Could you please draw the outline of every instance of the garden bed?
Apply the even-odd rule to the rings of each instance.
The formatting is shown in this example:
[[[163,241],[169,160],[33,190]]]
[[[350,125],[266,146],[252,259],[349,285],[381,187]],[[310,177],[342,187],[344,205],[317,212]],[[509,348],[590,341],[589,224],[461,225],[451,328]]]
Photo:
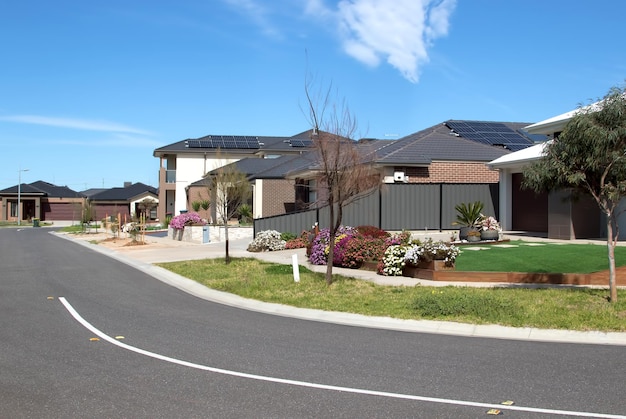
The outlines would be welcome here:
[[[403,271],[403,276],[418,278],[428,280],[450,282],[478,282],[495,283],[528,284],[550,284],[573,285],[585,285],[606,286],[608,283],[609,270],[585,274],[571,273],[531,273],[509,272],[476,272],[456,271],[452,268],[442,268],[429,269],[414,267],[405,267]],[[626,267],[618,267],[616,270],[616,281],[618,286],[626,286]]]
[[[407,277],[446,282],[472,282],[495,283],[528,284],[583,285],[602,286],[607,286],[609,274],[608,270],[591,273],[549,273],[497,272],[479,272],[457,271],[452,267],[445,266],[444,261],[436,260],[423,265],[413,266],[408,265],[403,268],[403,276]],[[618,286],[626,286],[626,266],[616,268],[616,281]],[[377,272],[377,262],[365,262],[359,269]]]

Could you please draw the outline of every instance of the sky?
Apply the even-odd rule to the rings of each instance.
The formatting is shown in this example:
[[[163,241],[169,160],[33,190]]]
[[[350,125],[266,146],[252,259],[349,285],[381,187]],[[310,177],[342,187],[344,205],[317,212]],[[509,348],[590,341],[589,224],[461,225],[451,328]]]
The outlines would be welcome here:
[[[358,123],[358,136],[394,140],[451,119],[536,123],[603,97],[612,86],[622,86],[626,78],[626,24],[626,2],[619,0],[572,1],[568,0],[188,0],[109,0],[105,2],[77,0],[5,1],[0,8],[0,189],[41,180],[80,191],[92,188],[122,187],[125,182],[139,182],[158,187],[159,159],[152,156],[155,149],[184,139],[212,135],[290,136],[311,128],[308,116],[305,85],[312,93],[330,91],[333,104],[345,104]]]

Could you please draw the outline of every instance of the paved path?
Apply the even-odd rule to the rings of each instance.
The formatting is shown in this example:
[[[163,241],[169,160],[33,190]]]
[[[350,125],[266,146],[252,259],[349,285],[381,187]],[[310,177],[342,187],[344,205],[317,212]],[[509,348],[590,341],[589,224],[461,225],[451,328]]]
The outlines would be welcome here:
[[[403,320],[380,317],[373,317],[347,313],[341,313],[299,308],[250,300],[226,293],[209,289],[195,282],[153,265],[157,263],[199,259],[224,256],[224,243],[199,244],[175,241],[166,237],[158,237],[146,236],[147,246],[111,247],[91,243],[97,236],[76,236],[68,234],[59,234],[59,236],[78,242],[95,250],[133,266],[171,285],[208,300],[242,308],[290,317],[358,326],[417,332],[524,340],[597,344],[626,345],[626,333],[608,332],[587,332],[508,327],[493,325],[478,325],[450,322],[422,320]],[[326,267],[309,264],[302,249],[271,252],[253,253],[246,250],[249,239],[230,241],[230,256],[235,257],[253,257],[274,263],[291,264],[293,255],[297,254],[299,264],[315,272],[325,272]],[[433,286],[461,285],[466,286],[493,286],[498,284],[467,283],[432,281],[403,277],[385,277],[369,271],[340,268],[333,268],[334,272],[341,275],[374,282],[381,285],[406,286],[424,285]]]

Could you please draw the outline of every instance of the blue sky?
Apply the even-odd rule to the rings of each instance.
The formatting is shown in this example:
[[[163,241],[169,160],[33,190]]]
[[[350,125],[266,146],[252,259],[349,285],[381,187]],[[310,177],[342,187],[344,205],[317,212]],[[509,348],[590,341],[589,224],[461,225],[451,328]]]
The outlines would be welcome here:
[[[361,136],[393,140],[449,119],[538,122],[603,96],[611,86],[622,85],[626,77],[625,25],[626,3],[620,0],[573,1],[569,0],[341,0],[245,0],[125,1],[34,0],[6,2],[0,7],[0,190],[17,184],[19,169],[24,183],[43,180],[79,191],[89,188],[122,186],[126,180],[157,186],[159,161],[151,155],[154,149],[180,140],[212,134],[233,135],[292,135],[310,128],[306,114],[305,79],[308,75],[322,88],[332,85],[338,100],[344,100],[357,120]]]

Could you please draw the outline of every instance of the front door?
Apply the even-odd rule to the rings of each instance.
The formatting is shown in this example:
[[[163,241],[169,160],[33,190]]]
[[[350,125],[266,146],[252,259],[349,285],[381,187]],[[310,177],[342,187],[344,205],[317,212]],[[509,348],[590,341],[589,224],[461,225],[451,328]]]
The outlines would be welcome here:
[[[31,219],[35,217],[35,201],[33,200],[26,200],[22,202],[23,206],[23,213],[22,220],[33,220]]]

